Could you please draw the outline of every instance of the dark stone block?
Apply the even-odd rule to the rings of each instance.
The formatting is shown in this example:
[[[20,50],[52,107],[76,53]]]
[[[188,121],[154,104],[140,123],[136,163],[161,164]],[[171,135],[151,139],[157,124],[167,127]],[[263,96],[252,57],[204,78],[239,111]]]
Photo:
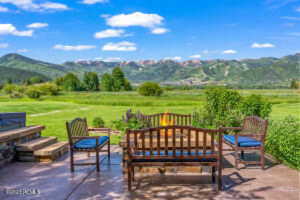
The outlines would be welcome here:
[[[0,113],[0,133],[1,135],[1,131],[5,131],[14,129],[19,128],[25,127],[26,125],[26,113],[22,112],[18,112],[20,113]]]

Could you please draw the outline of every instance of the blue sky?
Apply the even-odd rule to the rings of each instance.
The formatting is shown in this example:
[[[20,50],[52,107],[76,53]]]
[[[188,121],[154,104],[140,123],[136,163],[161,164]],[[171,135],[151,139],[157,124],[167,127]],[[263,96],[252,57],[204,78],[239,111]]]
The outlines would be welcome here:
[[[70,60],[90,59],[115,60],[170,59],[178,60],[199,59],[212,59],[216,58],[227,59],[258,58],[257,57],[273,56],[277,57],[300,52],[300,0],[165,0],[18,0],[0,0],[0,56],[9,53],[19,53],[33,58],[51,62],[59,63]]]

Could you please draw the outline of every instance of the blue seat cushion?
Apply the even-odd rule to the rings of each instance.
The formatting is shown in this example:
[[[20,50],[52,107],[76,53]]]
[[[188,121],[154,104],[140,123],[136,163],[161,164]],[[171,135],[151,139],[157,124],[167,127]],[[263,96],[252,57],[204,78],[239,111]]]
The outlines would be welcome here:
[[[242,136],[238,136],[238,146],[243,147],[256,147],[261,145],[261,142],[254,139],[250,137]],[[224,139],[228,142],[234,145],[235,143],[235,136],[233,135],[224,135]]]
[[[142,157],[143,155],[143,152],[138,152],[134,155],[137,156],[142,156],[140,157],[142,158],[136,158],[131,161],[136,162],[215,162],[218,160],[214,158],[205,158],[201,157],[203,154],[203,153],[199,151],[198,154],[195,152],[191,152],[189,155],[187,151],[183,151],[183,153],[181,154],[181,151],[178,151],[178,150],[175,152],[176,156],[174,157],[171,156],[175,155],[173,153],[173,151],[169,151],[168,150],[167,155],[165,153],[165,151],[161,150],[159,155],[157,151],[153,151],[153,153],[151,159],[146,158],[148,159]],[[169,156],[170,157],[162,158],[156,158],[154,157],[158,155],[161,156]],[[145,154],[145,156],[151,156],[150,151],[146,151]],[[199,157],[191,158],[187,157],[190,155],[191,156],[196,156],[198,155]],[[211,152],[207,151],[206,154],[212,154]],[[180,155],[183,155],[184,157],[179,158]],[[178,156],[179,157],[178,158],[175,157]]]
[[[75,148],[81,149],[96,148],[96,139],[92,138],[88,139],[84,139],[77,141],[74,145]],[[99,136],[98,139],[98,144],[99,146],[104,144],[105,143],[109,140],[109,137],[107,136]]]

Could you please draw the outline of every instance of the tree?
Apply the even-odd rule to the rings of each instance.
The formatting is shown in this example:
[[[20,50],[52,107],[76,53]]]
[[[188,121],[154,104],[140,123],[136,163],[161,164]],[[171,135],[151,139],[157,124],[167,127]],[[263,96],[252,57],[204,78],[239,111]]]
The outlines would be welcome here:
[[[124,90],[125,81],[125,77],[123,72],[120,67],[115,67],[112,72],[113,86],[113,90],[116,91]]]
[[[106,73],[104,74],[103,75],[101,79],[100,87],[102,91],[113,91],[113,83],[112,76],[110,74]]]
[[[67,73],[63,79],[63,88],[67,91],[80,91],[81,89],[81,83],[77,76],[76,75],[72,73],[68,73],[68,75]]]
[[[127,91],[131,91],[132,89],[132,87],[130,81],[127,79],[125,79],[124,86],[124,90]]]
[[[30,78],[29,81],[31,84],[36,84],[44,82],[44,81],[41,77],[37,76],[34,76]]]
[[[97,73],[93,72],[86,72],[84,75],[83,81],[84,83],[85,88],[89,91],[98,91],[99,89],[99,81]]]
[[[293,89],[299,89],[300,87],[300,86],[299,82],[295,79],[294,78],[291,82],[290,88]]]
[[[145,82],[138,88],[138,92],[140,95],[147,96],[161,96],[163,94],[163,90],[159,85],[158,83],[152,82]]]

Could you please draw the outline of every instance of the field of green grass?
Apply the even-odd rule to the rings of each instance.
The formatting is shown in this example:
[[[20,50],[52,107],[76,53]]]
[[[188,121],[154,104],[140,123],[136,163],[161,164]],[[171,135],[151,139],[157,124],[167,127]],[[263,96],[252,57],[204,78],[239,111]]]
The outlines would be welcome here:
[[[187,91],[171,91],[167,92],[161,97],[144,97],[139,95],[135,92],[110,93],[106,92],[79,92],[65,93],[58,96],[54,96],[44,97],[40,100],[32,100],[27,98],[13,99],[0,94],[0,112],[27,112],[27,125],[41,124],[46,126],[46,130],[42,134],[45,136],[56,136],[61,140],[66,140],[67,138],[65,127],[65,122],[76,117],[86,117],[90,126],[94,117],[99,116],[105,120],[106,126],[110,127],[112,120],[120,119],[125,112],[130,108],[134,110],[139,110],[147,114],[161,112],[189,113],[203,105],[205,98],[202,90],[191,90]],[[265,99],[273,103],[273,109],[271,115],[271,120],[279,120],[289,115],[300,118],[300,92],[295,90],[240,90],[241,95],[259,94],[263,95]],[[119,139],[116,135],[113,139],[113,143],[117,143]]]

